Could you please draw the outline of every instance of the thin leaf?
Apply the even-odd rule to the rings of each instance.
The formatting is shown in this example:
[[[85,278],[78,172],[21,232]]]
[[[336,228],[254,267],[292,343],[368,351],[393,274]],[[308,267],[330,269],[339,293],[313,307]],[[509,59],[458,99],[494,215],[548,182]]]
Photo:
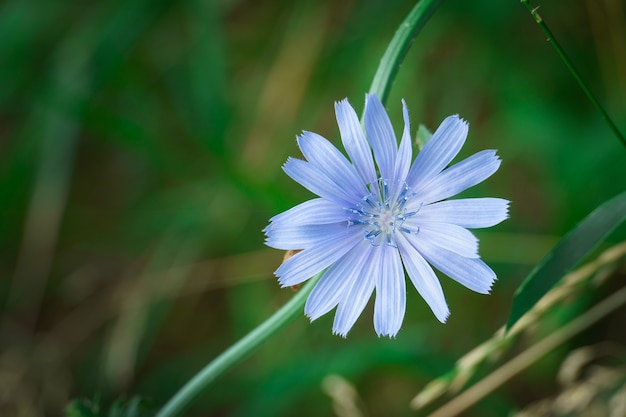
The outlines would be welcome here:
[[[557,284],[564,275],[578,264],[601,242],[605,239],[607,235],[626,220],[626,191],[599,206],[584,219],[559,242],[535,267],[516,291],[507,325],[507,331],[553,287]]]
[[[418,128],[417,133],[415,140],[415,142],[419,150],[421,150],[431,138],[433,134],[425,125],[421,124],[420,124]]]

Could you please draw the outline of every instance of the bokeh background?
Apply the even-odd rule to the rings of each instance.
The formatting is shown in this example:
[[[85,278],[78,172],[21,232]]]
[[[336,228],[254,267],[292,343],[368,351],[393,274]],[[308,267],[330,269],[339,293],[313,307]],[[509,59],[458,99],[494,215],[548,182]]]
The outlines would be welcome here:
[[[384,49],[414,2],[406,0],[331,1],[143,0],[85,2],[4,0],[0,10],[0,415],[21,417],[59,415],[72,397],[90,398],[106,408],[115,398],[139,395],[155,408],[161,405],[196,371],[291,298],[292,289],[280,289],[272,274],[284,254],[264,247],[262,229],[273,215],[312,196],[282,173],[281,166],[288,156],[300,156],[294,137],[303,129],[317,132],[339,144],[332,102],[347,97],[359,112]],[[359,393],[356,403],[366,416],[414,415],[408,402],[429,381],[450,369],[457,358],[490,336],[507,319],[515,289],[537,261],[586,214],[626,186],[626,152],[585,97],[527,11],[518,1],[476,2],[449,0],[442,5],[412,45],[392,90],[387,106],[397,131],[401,132],[401,97],[407,101],[415,130],[420,122],[433,130],[446,115],[458,113],[471,123],[469,139],[459,158],[487,148],[497,148],[504,162],[496,176],[463,194],[467,196],[497,196],[512,200],[511,219],[493,229],[475,231],[481,242],[481,255],[500,276],[491,296],[477,295],[442,277],[452,314],[447,325],[440,325],[411,287],[404,325],[396,340],[376,338],[369,305],[346,340],[331,335],[332,313],[311,324],[302,316],[207,390],[190,409],[191,416],[333,416],[332,375],[338,375]],[[626,5],[620,0],[542,1],[540,12],[619,127],[626,131]],[[611,342],[624,360],[623,308],[479,403],[467,415],[500,416],[559,390],[554,378],[566,354],[577,346]],[[568,312],[584,310],[612,287],[570,300]],[[557,310],[542,324],[544,334],[568,321],[569,315]],[[623,228],[609,238],[613,243],[626,236]]]

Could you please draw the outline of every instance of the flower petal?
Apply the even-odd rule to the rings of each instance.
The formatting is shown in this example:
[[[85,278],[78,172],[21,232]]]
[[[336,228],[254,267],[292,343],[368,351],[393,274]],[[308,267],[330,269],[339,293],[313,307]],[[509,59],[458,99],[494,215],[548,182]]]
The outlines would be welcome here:
[[[286,261],[275,271],[275,275],[279,277],[279,282],[283,287],[297,285],[308,279],[323,270],[343,256],[359,242],[362,241],[362,231],[357,228],[346,228],[342,234],[336,235],[332,235],[324,242],[312,247],[306,249],[293,256]]]
[[[406,177],[410,167],[412,156],[412,148],[410,130],[410,124],[409,120],[408,109],[404,100],[402,100],[403,106],[404,129],[402,139],[398,151],[395,163],[391,194],[393,199],[397,199],[404,188],[406,188]]]
[[[395,164],[395,172],[393,181],[404,181],[408,173],[411,164],[412,154],[412,150],[409,115],[405,100],[402,100],[403,108],[404,129]]]
[[[488,294],[496,278],[495,273],[479,258],[465,258],[453,252],[440,248],[425,241],[413,241],[420,253],[436,268],[456,281],[473,291],[484,294]]]
[[[366,255],[365,260],[360,268],[361,272],[359,278],[353,281],[351,286],[343,293],[343,296],[338,305],[333,325],[333,333],[341,336],[345,338],[370,299],[376,283],[376,276],[381,267],[381,253],[380,246],[374,246],[370,244],[365,248]]]
[[[271,218],[270,221],[274,226],[283,225],[281,224],[290,225],[323,224],[340,222],[348,220],[350,214],[347,209],[331,201],[321,198],[316,198],[297,205],[290,209]]]
[[[314,288],[308,298],[304,309],[305,313],[312,321],[320,317],[328,312],[335,307],[343,297],[346,290],[351,287],[355,281],[360,279],[361,271],[359,265],[363,265],[368,254],[369,254],[368,247],[371,246],[368,241],[363,240],[354,247],[328,269]]]
[[[345,222],[343,223],[320,224],[314,225],[292,225],[276,226],[270,225],[266,233],[267,234],[266,245],[278,249],[286,250],[305,249],[322,244],[332,235],[340,235],[344,234],[348,226]]]
[[[408,239],[417,239],[425,241],[437,246],[451,251],[468,258],[478,258],[478,239],[468,230],[460,226],[450,223],[428,222],[421,222],[420,219],[413,218],[404,223],[406,228],[419,230],[418,235],[411,235]]]
[[[303,160],[292,158],[288,158],[287,162],[283,165],[283,169],[287,175],[306,188],[310,191],[341,206],[350,207],[353,205],[353,197],[335,183],[324,173],[317,167]]]
[[[428,204],[453,196],[483,181],[496,172],[500,165],[500,160],[496,155],[496,150],[484,150],[473,155],[445,170],[420,190],[423,203]]]
[[[403,263],[412,282],[418,292],[426,302],[438,320],[444,324],[450,313],[445,298],[440,282],[432,269],[419,252],[409,241],[402,237],[397,240]]]
[[[355,169],[340,151],[327,140],[320,135],[310,132],[305,131],[302,135],[297,138],[298,144],[303,154],[310,164],[318,168],[330,179],[342,189],[354,200],[358,200],[369,194],[365,184]]]
[[[469,127],[467,122],[462,119],[457,115],[446,117],[440,125],[421,151],[417,156],[409,172],[407,179],[407,184],[415,189],[420,187],[429,181],[443,170],[459,152],[465,141],[468,133]]]
[[[508,213],[509,201],[498,198],[469,198],[467,199],[448,200],[424,206],[416,217],[419,221],[452,223],[467,228],[483,228],[493,226],[508,218]]]
[[[394,337],[400,329],[404,318],[406,306],[406,288],[403,268],[399,253],[397,248],[386,245],[382,245],[380,248],[381,255],[380,270],[377,275],[376,286],[376,294],[374,312],[374,326],[378,336],[385,336]]]
[[[367,138],[372,147],[381,178],[389,180],[393,177],[397,150],[398,145],[395,136],[390,120],[383,106],[378,97],[374,94],[367,94],[364,115],[364,122]]]
[[[370,147],[366,139],[360,122],[356,113],[346,99],[335,103],[336,119],[338,124],[343,145],[357,171],[366,184],[376,182],[377,177]]]

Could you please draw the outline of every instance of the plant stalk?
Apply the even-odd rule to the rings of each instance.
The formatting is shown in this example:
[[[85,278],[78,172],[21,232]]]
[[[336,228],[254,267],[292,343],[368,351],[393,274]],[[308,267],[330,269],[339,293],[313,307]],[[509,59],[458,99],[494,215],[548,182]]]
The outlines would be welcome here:
[[[309,294],[321,276],[323,272],[312,278],[282,307],[268,319],[208,364],[183,386],[165,405],[154,417],[171,417],[179,415],[192,400],[198,395],[213,381],[224,372],[238,363],[250,354],[268,339],[293,321],[302,314],[302,309]]]
[[[528,0],[520,0],[528,10],[536,22],[541,28],[546,35],[548,40],[554,47],[557,53],[560,57],[583,91],[596,109],[600,112],[601,116],[624,146],[626,147],[626,139],[600,103],[587,86],[569,58],[552,33],[537,11],[539,9],[531,7]]]

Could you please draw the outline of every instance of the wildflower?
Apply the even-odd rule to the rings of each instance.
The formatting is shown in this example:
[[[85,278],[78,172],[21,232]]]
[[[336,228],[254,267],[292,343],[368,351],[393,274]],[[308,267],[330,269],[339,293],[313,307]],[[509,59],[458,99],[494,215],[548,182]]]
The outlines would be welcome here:
[[[374,326],[378,336],[395,336],[401,327],[406,305],[405,270],[412,283],[438,319],[444,323],[450,313],[439,281],[430,265],[475,292],[487,294],[496,278],[495,273],[479,258],[477,238],[467,229],[494,226],[508,217],[508,201],[496,198],[473,198],[445,200],[485,180],[498,169],[500,162],[494,150],[481,151],[454,165],[447,167],[465,143],[469,124],[455,115],[444,120],[411,165],[412,150],[408,110],[403,100],[404,129],[399,147],[386,111],[377,97],[370,93],[366,98],[364,117],[365,133],[355,112],[346,99],[335,104],[336,116],[343,145],[351,161],[322,136],[306,131],[296,140],[306,160],[289,158],[283,167],[287,175],[318,196],[272,218],[264,231],[267,237],[266,244],[277,249],[302,251],[287,260],[275,272],[282,286],[296,285],[325,270],[306,301],[305,314],[313,321],[337,306],[332,332],[345,337],[363,310],[375,289]]]

